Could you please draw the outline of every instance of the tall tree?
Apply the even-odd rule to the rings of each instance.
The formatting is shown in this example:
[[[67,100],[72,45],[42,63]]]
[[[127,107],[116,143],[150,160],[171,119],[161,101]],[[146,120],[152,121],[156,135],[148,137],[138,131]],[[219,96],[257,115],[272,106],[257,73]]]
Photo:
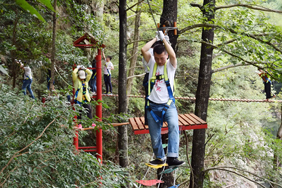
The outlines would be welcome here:
[[[207,111],[208,107],[212,70],[212,62],[213,48],[205,43],[202,43],[201,48],[200,65],[198,81],[198,85],[196,94],[196,98],[195,115],[206,121],[207,115]],[[203,171],[204,169],[205,145],[205,129],[199,129],[193,131],[193,137],[192,160],[192,167],[193,173],[191,173],[190,182],[190,187],[195,188],[199,188],[203,187],[204,175]],[[204,0],[203,6],[201,10],[206,21],[210,23],[214,23],[215,11],[215,0]],[[204,41],[212,44],[214,39],[214,28],[202,28],[202,41]]]
[[[160,27],[164,26],[167,27],[174,27],[174,23],[177,22],[177,0],[164,0],[163,3],[163,11],[160,20]],[[171,44],[172,48],[175,50],[176,50],[175,48],[177,41],[178,35],[176,35],[174,34],[174,30],[170,30],[169,29],[168,34]]]
[[[121,113],[126,113],[127,111],[127,103],[126,84],[127,76],[126,72],[127,52],[127,19],[126,4],[126,0],[120,0],[119,3],[119,16],[120,26],[119,48],[119,66],[118,95],[119,103],[118,112]],[[123,125],[118,127],[118,138],[119,156],[119,160],[120,166],[124,167],[128,166],[128,140],[127,125]]]
[[[53,84],[54,80],[55,66],[55,62],[56,46],[56,26],[57,28],[56,20],[57,20],[56,16],[57,12],[56,14],[57,7],[56,9],[57,5],[57,0],[54,0],[54,6],[53,4],[54,9],[53,16],[53,26],[52,43],[51,60],[51,71],[50,88],[50,92],[52,93]]]
[[[131,55],[130,65],[128,73],[128,77],[130,77],[132,78],[128,78],[127,83],[126,93],[129,95],[131,92],[131,90],[133,82],[133,77],[130,76],[133,76],[134,75],[136,63],[138,55],[138,47],[139,33],[140,21],[141,11],[141,7],[140,3],[144,0],[138,0],[137,10],[136,11],[135,22],[133,42],[133,47]]]

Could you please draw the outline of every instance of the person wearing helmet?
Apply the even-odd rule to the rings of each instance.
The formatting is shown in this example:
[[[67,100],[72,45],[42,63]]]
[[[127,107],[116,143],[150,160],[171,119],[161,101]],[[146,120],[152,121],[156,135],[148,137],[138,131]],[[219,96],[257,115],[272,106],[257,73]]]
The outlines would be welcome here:
[[[91,106],[89,103],[91,100],[89,92],[89,87],[88,83],[91,77],[92,73],[89,69],[87,69],[82,65],[78,65],[77,68],[74,69],[72,73],[72,75],[75,91],[74,101],[75,103],[83,106],[87,111],[87,117],[90,119],[92,119],[92,113]],[[77,119],[81,119],[81,112],[80,114]]]
[[[32,80],[32,75],[31,68],[29,66],[25,66],[26,64],[26,62],[22,63],[21,60],[16,60],[16,63],[20,64],[20,68],[24,70],[24,77],[22,89],[25,96],[26,94],[26,89],[27,89],[31,96],[31,98],[35,99],[33,92],[31,88]]]

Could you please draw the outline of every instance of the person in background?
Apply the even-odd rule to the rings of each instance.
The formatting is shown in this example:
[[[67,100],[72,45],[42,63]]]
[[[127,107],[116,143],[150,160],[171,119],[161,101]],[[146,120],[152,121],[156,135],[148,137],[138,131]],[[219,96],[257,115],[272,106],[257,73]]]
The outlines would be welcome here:
[[[51,74],[51,68],[49,68],[46,70],[47,74],[47,89],[50,90]],[[54,78],[53,84],[54,86],[55,80]]]
[[[87,110],[87,117],[90,119],[92,119],[92,111],[90,103],[89,103],[91,100],[88,87],[89,89],[88,83],[90,79],[92,74],[90,70],[85,68],[83,65],[78,65],[77,68],[74,69],[72,73],[73,83],[74,83],[75,91],[74,101],[75,103],[83,106],[83,108]],[[81,119],[81,115],[82,111],[80,111],[80,114],[77,119]],[[79,123],[78,128],[82,128],[82,125],[80,124]],[[86,75],[87,73],[87,77]]]
[[[35,99],[33,92],[31,88],[32,80],[32,75],[31,68],[28,66],[26,66],[26,62],[22,63],[21,60],[16,60],[16,63],[19,64],[20,64],[20,68],[24,70],[24,77],[22,89],[25,96],[26,94],[26,89],[27,89],[31,96],[31,98]]]
[[[107,91],[103,94],[107,94],[112,95],[112,91],[111,76],[111,70],[115,69],[114,68],[114,67],[111,61],[112,57],[110,56],[105,57],[104,50],[103,53],[103,58],[105,59],[104,74],[104,79],[106,90]]]
[[[259,70],[255,72],[262,78],[264,85],[264,90],[266,94],[266,98],[267,102],[270,98],[274,98],[276,97],[275,93],[272,97],[271,94],[271,83],[272,83],[270,79],[269,79],[267,75],[262,69],[257,69]]]
[[[94,68],[92,70],[92,74],[91,78],[89,82],[91,89],[92,95],[96,95],[97,90],[96,83],[96,61],[95,58],[92,62],[92,66],[90,67]]]

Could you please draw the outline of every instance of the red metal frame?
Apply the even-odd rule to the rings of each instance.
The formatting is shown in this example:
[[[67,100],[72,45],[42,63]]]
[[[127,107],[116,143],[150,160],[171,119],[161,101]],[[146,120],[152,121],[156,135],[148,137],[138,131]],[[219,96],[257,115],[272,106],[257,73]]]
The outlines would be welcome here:
[[[102,102],[101,104],[102,98],[102,68],[101,53],[101,49],[98,49],[98,54],[96,57],[96,79],[97,93],[96,100],[97,100],[101,101],[96,106],[96,115],[98,118],[97,120],[101,122],[102,120]],[[100,129],[96,131],[96,141],[97,159],[100,159],[101,164],[102,162],[102,129]]]
[[[100,100],[96,106],[96,111],[97,121],[102,121],[102,102],[101,104],[102,98],[102,73],[101,48],[105,48],[105,44],[98,45],[98,43],[93,37],[86,33],[85,34],[74,42],[74,46],[77,47],[83,48],[87,48],[91,47],[92,48],[98,48],[98,54],[95,59],[96,59],[96,82],[97,90],[97,94],[95,98],[96,100]],[[98,160],[102,163],[102,149],[103,151],[102,144],[102,129],[100,129],[96,131],[96,146],[89,146],[79,147],[78,135],[78,131],[77,129],[75,134],[74,141],[74,145],[76,149],[77,150],[81,149],[85,151],[86,152],[97,152],[96,156]],[[92,43],[90,44],[81,44],[84,40],[88,40]],[[73,89],[73,98],[75,93],[75,89]],[[76,121],[76,116],[74,119],[75,123]],[[95,69],[95,68],[89,68],[91,69]],[[73,70],[75,66],[76,65],[74,65]]]
[[[74,45],[75,47],[84,48],[97,48],[101,47],[104,48],[107,47],[103,44],[99,45],[98,43],[99,42],[95,40],[92,35],[90,37],[90,34],[86,33],[81,37],[79,38],[75,41],[74,40]],[[82,44],[80,43],[85,41],[83,40],[87,40],[90,41],[90,44]]]

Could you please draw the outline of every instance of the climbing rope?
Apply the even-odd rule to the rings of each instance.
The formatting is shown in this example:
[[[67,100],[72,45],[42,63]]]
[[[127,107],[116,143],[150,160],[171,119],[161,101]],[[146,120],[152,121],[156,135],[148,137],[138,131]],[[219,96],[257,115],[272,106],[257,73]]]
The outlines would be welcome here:
[[[153,12],[151,8],[151,6],[149,0],[147,0],[147,2],[149,6],[150,11],[154,21],[157,31],[158,31],[158,27],[156,21],[154,17]]]

